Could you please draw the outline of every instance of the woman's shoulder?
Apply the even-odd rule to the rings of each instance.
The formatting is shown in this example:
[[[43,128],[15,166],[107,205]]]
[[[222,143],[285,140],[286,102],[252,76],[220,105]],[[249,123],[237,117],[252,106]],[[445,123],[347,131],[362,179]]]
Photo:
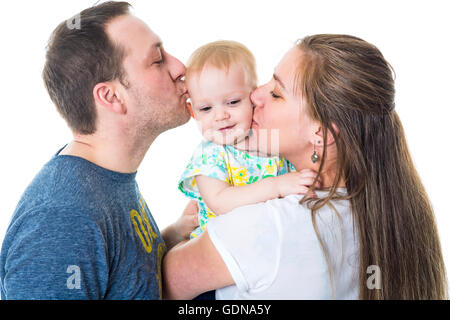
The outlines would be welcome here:
[[[311,210],[308,203],[300,203],[304,195],[293,194],[282,198],[278,198],[259,203],[246,205],[236,208],[228,213],[218,217],[224,220],[231,225],[234,223],[245,224],[248,226],[257,223],[259,224],[268,222],[269,224],[277,222],[283,225],[288,226],[292,224],[309,226],[311,222]],[[351,218],[350,204],[348,200],[343,200],[333,201],[321,208],[317,213],[326,221],[330,219],[335,215],[336,211],[343,217],[347,216]]]
[[[305,196],[297,194],[293,194],[287,196],[283,198],[279,198],[266,201],[266,204],[276,208],[283,209],[281,208],[289,209],[292,207],[298,207],[299,203]],[[326,205],[324,208],[332,206],[342,208],[342,209],[350,207],[350,202],[347,200],[331,200],[327,207]],[[316,190],[315,192],[318,198],[324,198],[328,195],[328,191],[324,191]],[[345,188],[338,188],[338,194],[341,196],[345,196],[346,194]],[[302,210],[311,211],[307,203],[301,206]],[[312,198],[311,201],[315,201]]]
[[[272,209],[288,211],[294,208],[298,211],[301,207],[303,210],[307,210],[303,206],[299,206],[299,202],[303,197],[303,195],[297,195],[293,194],[283,198],[279,198],[268,200],[264,202],[255,203],[242,206],[234,209],[226,214],[229,216],[235,215],[239,215],[244,212],[248,215],[248,214],[255,213],[257,214],[263,211],[268,211],[268,209]]]
[[[299,195],[291,195],[283,198],[278,198],[258,203],[245,205],[234,209],[231,211],[217,218],[218,222],[222,220],[221,224],[228,224],[232,225],[238,223],[241,225],[247,225],[248,228],[250,224],[271,224],[273,223],[268,221],[278,220],[282,215],[289,214],[304,215],[302,211],[308,210],[304,206],[299,204],[299,203],[303,196]]]

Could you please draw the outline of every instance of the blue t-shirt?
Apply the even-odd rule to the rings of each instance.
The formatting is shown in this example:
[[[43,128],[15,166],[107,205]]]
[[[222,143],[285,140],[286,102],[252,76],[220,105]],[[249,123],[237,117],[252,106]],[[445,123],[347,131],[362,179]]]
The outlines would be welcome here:
[[[43,168],[34,179],[21,198],[8,228],[2,247],[0,260],[1,299],[162,299],[161,263],[166,247],[155,222],[138,188],[135,178],[136,174],[123,174],[105,169],[79,157],[71,156],[61,156],[57,154]]]

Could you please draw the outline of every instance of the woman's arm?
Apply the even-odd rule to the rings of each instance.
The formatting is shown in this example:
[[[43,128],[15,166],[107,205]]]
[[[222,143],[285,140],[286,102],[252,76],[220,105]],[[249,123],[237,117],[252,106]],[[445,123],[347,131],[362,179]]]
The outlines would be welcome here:
[[[289,173],[275,177],[269,177],[248,185],[240,186],[231,186],[227,183],[211,177],[200,175],[195,177],[199,191],[206,205],[217,215],[221,215],[241,206],[263,202],[272,199],[286,196],[292,194],[306,194],[314,181],[316,174],[313,170],[301,170],[303,171]],[[320,189],[320,183],[315,186]]]
[[[163,261],[163,295],[164,299],[191,299],[204,292],[235,284],[223,260],[213,244],[206,230],[199,236],[180,245],[175,247],[166,254]]]

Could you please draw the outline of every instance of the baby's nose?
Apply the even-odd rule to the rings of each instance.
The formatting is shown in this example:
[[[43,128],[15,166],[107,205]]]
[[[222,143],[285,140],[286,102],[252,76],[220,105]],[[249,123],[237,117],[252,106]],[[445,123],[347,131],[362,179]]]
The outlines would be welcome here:
[[[230,118],[229,117],[229,113],[225,110],[221,108],[217,108],[215,114],[215,120],[218,121],[226,119]]]

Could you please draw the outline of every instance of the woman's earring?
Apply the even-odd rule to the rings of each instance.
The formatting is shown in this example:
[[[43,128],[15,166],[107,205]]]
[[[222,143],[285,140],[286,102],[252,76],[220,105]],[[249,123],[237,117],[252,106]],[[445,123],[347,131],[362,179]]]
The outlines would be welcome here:
[[[315,142],[314,144],[314,148],[313,153],[311,157],[311,161],[315,164],[319,159],[319,157],[317,153],[316,154],[315,146]],[[320,143],[319,141],[318,143]]]

